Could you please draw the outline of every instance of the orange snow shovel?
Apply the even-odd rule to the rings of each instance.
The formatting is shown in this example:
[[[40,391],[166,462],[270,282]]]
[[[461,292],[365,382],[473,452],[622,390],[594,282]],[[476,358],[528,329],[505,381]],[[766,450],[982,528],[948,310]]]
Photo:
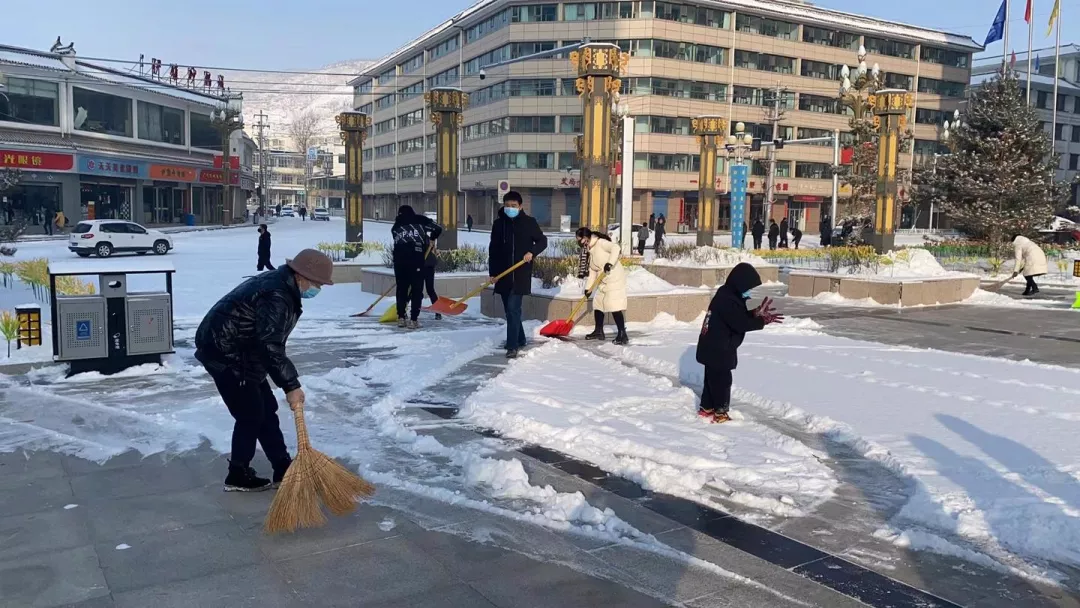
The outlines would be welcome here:
[[[523,259],[492,279],[486,282],[460,299],[456,301],[441,297],[434,303],[424,310],[427,310],[445,315],[458,315],[464,312],[467,308],[466,302],[477,295],[489,286],[494,284],[526,263]]]
[[[396,282],[395,282],[372,303],[365,311],[351,315],[351,317],[361,317],[365,316],[369,313],[386,297],[396,288]]]
[[[546,337],[565,337],[569,335],[573,329],[575,324],[575,320],[581,308],[588,299],[588,295],[584,295],[579,300],[572,310],[569,316],[565,319],[558,319],[551,321],[540,329],[540,335]],[[588,293],[592,294],[606,276],[607,272],[601,272],[594,281]]]

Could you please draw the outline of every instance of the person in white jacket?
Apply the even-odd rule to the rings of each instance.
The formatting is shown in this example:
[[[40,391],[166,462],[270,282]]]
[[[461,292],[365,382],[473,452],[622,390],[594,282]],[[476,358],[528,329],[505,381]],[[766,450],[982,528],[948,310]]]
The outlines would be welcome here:
[[[627,285],[626,272],[619,260],[621,248],[606,235],[583,227],[576,232],[576,238],[588,255],[588,271],[586,281],[586,296],[593,296],[593,306],[595,322],[595,330],[585,337],[589,340],[605,340],[604,325],[606,313],[611,312],[618,329],[614,344],[623,345],[629,344],[625,326],[625,311],[627,307]],[[602,272],[607,273],[602,281],[594,288],[594,282]],[[592,288],[595,293],[589,292]]]
[[[1026,282],[1026,288],[1022,295],[1028,296],[1039,293],[1039,289],[1035,282],[1035,277],[1045,275],[1048,271],[1047,259],[1041,248],[1027,237],[1017,234],[1012,239],[1014,246],[1015,253],[1014,276],[1022,272]]]

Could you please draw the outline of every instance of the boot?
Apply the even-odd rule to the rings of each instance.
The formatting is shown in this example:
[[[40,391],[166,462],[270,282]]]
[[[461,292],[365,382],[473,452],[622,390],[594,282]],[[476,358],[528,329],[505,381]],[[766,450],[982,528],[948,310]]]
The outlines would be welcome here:
[[[272,478],[272,487],[276,489],[280,486],[286,473],[292,462],[291,456],[289,457],[283,462],[274,466],[274,470]]]
[[[252,492],[268,490],[271,486],[271,480],[258,477],[255,470],[249,466],[240,466],[230,463],[229,472],[224,483],[224,492]]]
[[[407,328],[410,330],[415,330],[420,328],[420,324],[418,320],[416,319],[412,319],[408,321]]]
[[[1037,286],[1035,287],[1031,288],[1030,292],[1026,295],[1032,296],[1037,294],[1041,292]]]
[[[619,330],[614,340],[614,344],[622,346],[628,345],[629,341],[627,333],[623,330]]]
[[[405,318],[399,317],[397,323],[397,327],[401,329],[405,329],[407,326],[407,321]]]
[[[617,327],[617,335],[613,343],[621,346],[626,345],[630,342],[629,341],[625,326],[625,317],[623,312],[619,311],[619,312],[612,313]]]
[[[603,341],[606,337],[604,331],[604,313],[600,311],[594,311],[594,319],[595,327],[594,331],[584,337],[587,340],[598,340]]]

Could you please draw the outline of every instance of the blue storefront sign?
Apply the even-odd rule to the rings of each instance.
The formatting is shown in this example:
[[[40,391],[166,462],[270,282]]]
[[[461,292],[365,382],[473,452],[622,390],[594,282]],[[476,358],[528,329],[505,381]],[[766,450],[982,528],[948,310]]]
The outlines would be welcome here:
[[[149,175],[149,165],[145,162],[129,159],[113,157],[83,155],[78,155],[77,169],[80,174],[96,175],[137,179],[147,179]]]
[[[743,242],[744,234],[744,223],[746,215],[746,201],[748,174],[748,166],[744,164],[734,164],[730,166],[731,188],[730,194],[731,200],[731,212],[732,246],[739,248]]]
[[[92,326],[90,320],[77,320],[75,328],[75,337],[77,341],[87,341],[91,340],[91,330]]]

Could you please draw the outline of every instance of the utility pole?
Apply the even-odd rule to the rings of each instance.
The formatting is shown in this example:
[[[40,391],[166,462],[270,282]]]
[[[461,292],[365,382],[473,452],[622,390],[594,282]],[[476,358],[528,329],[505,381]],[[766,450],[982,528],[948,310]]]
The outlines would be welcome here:
[[[767,159],[766,191],[764,198],[764,205],[762,221],[766,225],[770,217],[774,198],[774,185],[776,162],[776,145],[768,146]],[[784,114],[782,107],[782,95],[784,91],[782,85],[778,82],[773,92],[774,97],[772,106],[766,113],[765,120],[772,124],[772,139],[775,143],[779,138],[779,123]]]
[[[258,131],[257,135],[259,150],[259,195],[258,199],[260,208],[265,212],[267,207],[266,199],[267,191],[267,178],[266,174],[267,164],[267,156],[266,143],[264,131],[269,127],[269,123],[265,120],[269,117],[261,109],[256,116],[258,120],[256,127]]]

